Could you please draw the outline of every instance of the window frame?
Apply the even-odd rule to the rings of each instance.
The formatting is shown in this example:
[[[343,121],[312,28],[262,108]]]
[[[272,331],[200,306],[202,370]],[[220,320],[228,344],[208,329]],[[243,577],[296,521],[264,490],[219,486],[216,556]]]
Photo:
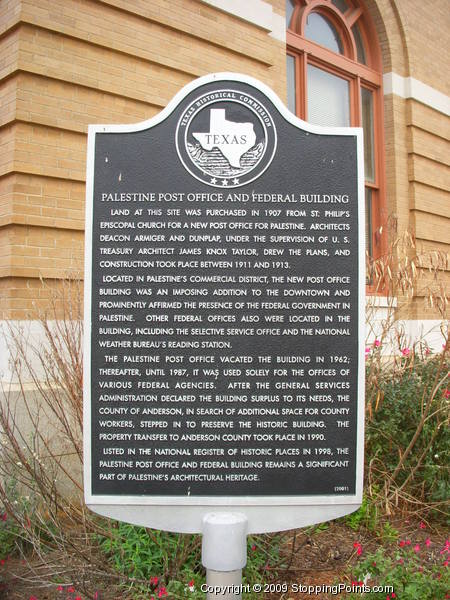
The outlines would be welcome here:
[[[386,233],[383,226],[386,212],[385,162],[384,147],[383,79],[381,63],[381,53],[374,27],[362,6],[357,5],[357,0],[347,0],[348,9],[344,14],[329,0],[293,0],[295,6],[286,35],[286,53],[294,58],[295,84],[295,101],[296,115],[306,121],[308,112],[307,73],[308,63],[349,81],[350,111],[350,126],[362,127],[362,105],[361,88],[368,89],[373,95],[373,115],[374,181],[365,179],[365,189],[371,190],[371,221],[369,229],[371,236],[372,260],[379,258],[386,252]],[[344,54],[337,53],[303,36],[308,15],[315,11],[331,22],[341,37]],[[366,64],[358,62],[356,43],[353,36],[352,27],[357,23],[364,45]],[[384,290],[376,290],[368,283],[368,292],[382,294]]]

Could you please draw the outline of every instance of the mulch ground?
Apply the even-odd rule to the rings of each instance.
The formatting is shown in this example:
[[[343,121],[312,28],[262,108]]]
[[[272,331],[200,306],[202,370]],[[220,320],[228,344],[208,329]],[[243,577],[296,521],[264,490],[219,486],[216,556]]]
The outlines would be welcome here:
[[[440,551],[448,538],[448,533],[441,528],[431,528],[426,524],[411,520],[398,519],[389,523],[400,533],[397,541],[382,542],[379,532],[368,531],[361,527],[357,533],[340,521],[330,522],[326,528],[307,533],[303,530],[292,532],[285,545],[286,556],[293,556],[288,572],[281,574],[280,581],[288,584],[289,592],[268,594],[264,600],[310,600],[315,597],[326,600],[344,599],[349,593],[336,594],[334,590],[327,593],[322,591],[318,594],[295,592],[301,586],[335,586],[340,583],[350,586],[352,582],[352,567],[360,560],[355,543],[361,547],[361,558],[374,552],[381,546],[387,554],[394,556],[397,552],[399,541],[403,540],[414,547],[417,543],[420,547],[421,557],[424,563],[442,563]],[[433,540],[428,547],[425,543],[427,539]]]

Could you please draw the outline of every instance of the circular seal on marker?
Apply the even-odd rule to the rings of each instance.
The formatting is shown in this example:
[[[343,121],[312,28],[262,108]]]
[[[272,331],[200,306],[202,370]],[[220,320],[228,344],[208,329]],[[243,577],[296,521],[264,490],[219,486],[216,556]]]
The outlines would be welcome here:
[[[176,146],[178,155],[183,165],[191,175],[205,184],[218,188],[233,188],[245,185],[257,179],[270,165],[276,150],[277,136],[274,122],[267,108],[258,100],[242,91],[230,89],[222,89],[203,94],[190,103],[183,112],[176,128]]]

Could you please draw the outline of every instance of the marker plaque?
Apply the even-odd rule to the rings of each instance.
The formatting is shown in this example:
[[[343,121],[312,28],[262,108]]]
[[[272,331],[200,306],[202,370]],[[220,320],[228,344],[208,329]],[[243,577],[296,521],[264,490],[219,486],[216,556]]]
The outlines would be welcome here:
[[[98,125],[89,127],[86,225],[85,330],[85,493],[87,505],[99,513],[150,526],[181,531],[200,531],[203,513],[236,507],[248,516],[250,530],[260,532],[299,526],[346,514],[359,506],[362,495],[364,391],[364,206],[362,130],[311,126],[292,115],[270,89],[252,78],[234,74],[218,74],[201,78],[185,87],[158,116],[137,125]]]

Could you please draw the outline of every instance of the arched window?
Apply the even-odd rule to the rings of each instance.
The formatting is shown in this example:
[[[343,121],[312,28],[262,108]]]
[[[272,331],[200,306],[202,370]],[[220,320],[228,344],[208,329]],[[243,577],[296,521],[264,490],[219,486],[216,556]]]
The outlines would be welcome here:
[[[381,55],[375,31],[365,10],[359,0],[286,0],[288,108],[307,122],[328,126],[361,126],[364,132],[365,186],[366,212],[366,237],[368,253],[373,257],[381,255],[381,217],[384,194],[384,177]]]

